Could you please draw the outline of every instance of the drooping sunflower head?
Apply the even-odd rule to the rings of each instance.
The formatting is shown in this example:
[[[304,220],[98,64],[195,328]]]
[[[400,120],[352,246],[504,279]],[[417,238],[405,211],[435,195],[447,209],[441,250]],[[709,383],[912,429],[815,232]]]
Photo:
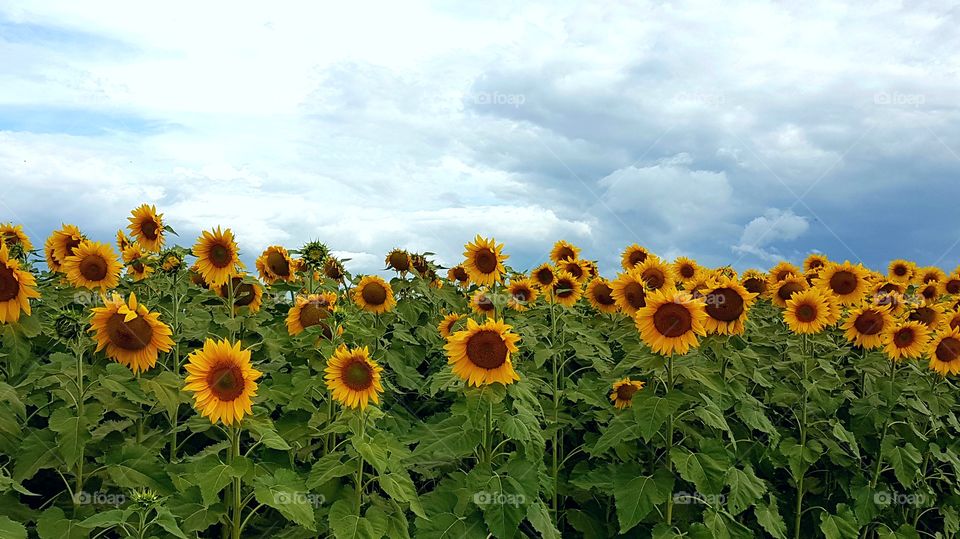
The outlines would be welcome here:
[[[363,310],[376,314],[380,314],[392,310],[396,303],[392,289],[389,283],[377,276],[373,275],[367,275],[362,278],[353,291],[353,299],[356,305]]]
[[[627,377],[613,383],[610,398],[614,405],[618,409],[624,409],[631,406],[634,395],[644,387],[645,383],[641,381],[634,381]]]
[[[646,260],[650,254],[645,248],[635,243],[624,249],[621,256],[621,264],[624,270],[629,271]]]
[[[589,302],[593,308],[602,313],[613,313],[617,312],[618,308],[616,301],[613,295],[613,289],[608,281],[601,277],[596,277],[590,281],[587,287],[586,294]]]
[[[671,266],[672,276],[675,282],[685,284],[694,281],[701,272],[700,266],[693,259],[686,257],[677,257]]]
[[[670,266],[655,256],[650,256],[643,262],[635,267],[649,290],[654,291],[675,286],[672,272]]]
[[[333,291],[318,294],[298,295],[293,306],[289,309],[286,321],[288,332],[291,336],[298,335],[309,327],[320,326],[320,333],[327,339],[332,338],[332,333],[329,322],[334,310],[337,296]]]
[[[204,278],[204,277],[200,272],[198,267],[195,262],[189,269],[189,274],[191,283],[201,288],[208,289],[210,286]]]
[[[695,298],[687,292],[670,287],[649,293],[646,298],[646,306],[638,310],[634,317],[642,341],[656,353],[666,356],[677,354],[682,355],[687,353],[690,349],[699,346],[699,337],[707,334],[703,323],[706,317],[704,301]]]
[[[345,269],[340,260],[332,256],[328,256],[324,262],[323,267],[323,272],[326,277],[339,282],[345,277]]]
[[[791,331],[797,334],[814,334],[823,331],[829,324],[831,313],[830,302],[826,293],[818,288],[812,288],[799,291],[786,301],[786,307],[783,315],[784,319]]]
[[[872,349],[881,347],[884,342],[884,332],[896,324],[889,306],[883,306],[864,304],[849,312],[842,328],[848,341],[864,349]]]
[[[148,262],[146,254],[139,243],[130,243],[122,253],[122,258],[128,274],[137,282],[141,281],[149,277],[149,275],[155,271],[153,266]]]
[[[122,254],[133,242],[126,235],[122,229],[117,230],[116,240],[118,251]]]
[[[296,279],[295,265],[287,250],[281,246],[276,245],[267,247],[257,259],[255,264],[261,279],[268,284],[273,284],[278,281],[291,282]]]
[[[84,238],[81,232],[75,225],[65,224],[59,229],[54,231],[48,240],[52,244],[54,260],[62,265],[65,261],[67,257],[73,254],[73,250],[80,245]]]
[[[767,288],[767,275],[759,270],[753,269],[749,269],[743,273],[741,281],[744,287],[748,292],[762,296],[765,295]]]
[[[162,248],[165,241],[164,236],[163,214],[157,213],[155,206],[151,205],[143,204],[131,212],[132,216],[128,218],[129,223],[128,228],[132,237],[141,244],[144,249],[151,252],[159,252]]]
[[[579,282],[582,283],[589,279],[589,267],[585,260],[579,259],[564,259],[557,264],[557,269],[567,272]]]
[[[383,369],[370,357],[368,347],[363,347],[348,349],[345,345],[341,345],[329,360],[325,372],[326,387],[331,391],[333,398],[344,406],[365,410],[371,400],[375,404],[379,404],[379,395],[384,391],[381,382],[381,373]]]
[[[946,273],[938,267],[931,266],[918,269],[917,276],[918,274],[918,281],[923,284],[932,283],[940,283],[946,279]]]
[[[93,289],[97,288],[104,290],[118,286],[120,273],[123,266],[110,246],[99,242],[83,241],[73,250],[73,254],[65,258],[62,269],[71,285],[75,287]]]
[[[386,269],[392,269],[402,275],[410,270],[412,263],[410,254],[405,250],[395,248],[387,254],[385,259]]]
[[[481,325],[472,319],[468,319],[466,329],[453,333],[448,339],[445,349],[454,374],[472,386],[488,385],[493,383],[510,384],[520,379],[513,366],[510,355],[518,351],[519,336],[511,332],[511,327],[500,320],[487,320]]]
[[[785,308],[788,300],[797,293],[811,288],[805,278],[799,275],[790,275],[780,281],[775,281],[771,278],[768,282],[769,287],[767,292],[772,303],[781,308]]]
[[[767,272],[770,280],[768,284],[772,285],[785,279],[792,275],[795,276],[801,276],[803,273],[798,267],[793,264],[786,261],[781,261],[773,267]]]
[[[804,260],[803,267],[804,271],[808,272],[812,270],[818,272],[831,262],[828,257],[820,253],[812,253]]]
[[[481,286],[490,286],[501,281],[505,270],[503,263],[509,256],[502,254],[503,244],[497,244],[493,238],[483,238],[478,234],[474,241],[466,244],[464,254],[465,260],[462,265],[470,277],[471,282]]]
[[[410,255],[411,265],[418,275],[424,278],[428,278],[431,277],[432,267],[430,262],[427,258],[425,254],[415,253]]]
[[[41,297],[36,288],[36,281],[34,276],[28,271],[21,269],[18,261],[11,258],[6,243],[0,241],[0,324],[18,322],[21,312],[27,315],[32,314],[29,299]]]
[[[135,374],[149,369],[155,366],[159,352],[169,352],[174,345],[171,328],[159,320],[160,313],[151,312],[142,304],[138,302],[135,294],[131,293],[127,302],[118,293],[104,299],[104,306],[93,308],[89,331],[94,333],[93,337],[97,344],[97,351],[104,350],[107,357],[131,369]]]
[[[19,249],[20,252],[26,253],[32,250],[33,246],[27,234],[25,233],[22,225],[10,223],[2,223],[0,226],[0,239],[8,248],[11,252],[15,249]]]
[[[458,322],[466,317],[458,313],[452,313],[444,316],[438,325],[438,331],[441,337],[445,339],[449,338]]]
[[[757,295],[748,291],[738,280],[727,277],[712,279],[703,292],[706,316],[704,323],[707,332],[725,335],[739,335],[743,333],[748,314]]]
[[[646,281],[642,277],[639,272],[634,269],[618,274],[618,277],[611,283],[612,295],[618,308],[625,313],[632,316],[640,309],[646,306],[646,297],[649,291],[646,285]]]
[[[263,288],[259,283],[252,279],[245,279],[246,274],[242,274],[231,278],[231,281],[226,284],[210,287],[216,295],[223,298],[227,298],[230,293],[230,286],[233,286],[233,305],[235,309],[247,308],[249,313],[254,313],[258,312],[262,304]]]
[[[197,241],[193,248],[193,253],[197,258],[196,265],[199,272],[210,286],[216,286],[224,284],[229,279],[238,275],[243,265],[239,258],[239,249],[230,228],[222,231],[219,226],[213,231],[204,231]]]
[[[525,311],[535,302],[538,296],[538,291],[532,280],[528,278],[515,279],[511,278],[510,284],[507,290],[509,296],[508,305],[511,308],[518,311]]]
[[[490,296],[490,294],[488,290],[484,288],[479,288],[470,296],[470,306],[472,311],[477,314],[485,316],[492,319],[496,313],[496,306],[494,302],[494,298]]]
[[[917,271],[917,266],[913,262],[901,259],[897,259],[890,262],[888,266],[888,275],[890,280],[897,282],[906,283],[913,279]]]
[[[882,334],[884,346],[884,351],[891,360],[898,361],[904,359],[916,359],[922,356],[925,352],[930,338],[931,332],[927,326],[915,321],[907,321],[889,325]]]
[[[866,279],[866,270],[860,265],[854,265],[847,261],[841,264],[834,263],[827,266],[821,273],[816,282],[817,286],[832,293],[842,305],[852,305],[860,302],[869,289],[869,284]]]
[[[175,247],[164,251],[160,254],[160,267],[163,272],[171,274],[178,272],[184,267],[184,256],[179,247]]]
[[[458,265],[448,269],[447,276],[448,280],[455,283],[462,288],[466,288],[469,284],[470,279],[469,275],[464,268],[463,265]]]
[[[943,305],[934,303],[927,305],[928,304],[917,305],[907,310],[906,315],[907,320],[920,322],[935,332],[939,330],[945,320],[944,315],[945,309]]]
[[[550,253],[550,258],[553,263],[558,265],[565,260],[577,260],[579,257],[580,249],[571,243],[564,240],[559,240],[554,245]]]
[[[930,342],[927,349],[927,354],[930,358],[929,367],[944,376],[960,374],[960,330],[953,328],[944,328],[939,331]]]
[[[535,284],[543,290],[547,290],[551,288],[556,278],[556,271],[550,264],[544,263],[531,271],[531,277]]]
[[[197,410],[214,424],[220,421],[227,426],[241,421],[244,415],[252,414],[252,398],[256,396],[258,388],[256,381],[262,376],[261,372],[253,368],[250,361],[251,353],[249,349],[243,350],[240,342],[232,343],[226,340],[215,341],[207,338],[202,349],[192,352],[185,367],[188,373],[184,390],[194,392],[194,405]]]
[[[550,292],[553,301],[565,307],[573,307],[582,296],[582,282],[564,270],[557,270],[556,277],[551,287]]]

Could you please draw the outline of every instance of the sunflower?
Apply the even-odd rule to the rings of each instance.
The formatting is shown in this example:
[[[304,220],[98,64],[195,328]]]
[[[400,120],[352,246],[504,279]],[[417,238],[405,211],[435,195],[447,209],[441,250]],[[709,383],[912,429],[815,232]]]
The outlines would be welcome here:
[[[496,313],[496,306],[493,299],[488,294],[486,289],[481,288],[475,291],[470,298],[470,305],[473,312],[477,314],[484,315],[490,318],[494,317]]]
[[[939,330],[944,321],[944,306],[937,304],[931,304],[927,305],[919,305],[907,311],[907,320],[920,322],[935,332]]]
[[[641,338],[653,351],[662,355],[686,354],[691,347],[698,347],[699,337],[707,334],[703,323],[706,317],[704,301],[694,298],[687,292],[670,287],[652,292],[646,297],[646,306],[638,310],[634,316]]]
[[[513,367],[510,354],[518,351],[519,336],[511,332],[511,327],[500,320],[487,320],[481,325],[472,319],[468,319],[466,329],[453,333],[445,346],[449,362],[452,366],[452,372],[470,385],[477,386],[499,383],[507,385],[520,379]]]
[[[154,268],[145,263],[145,255],[139,243],[131,243],[122,253],[122,258],[127,270],[128,275],[132,276],[137,283],[147,278],[150,274],[154,272]]]
[[[742,277],[742,283],[745,289],[749,292],[760,295],[764,295],[767,289],[767,275],[760,271],[755,269],[750,269],[745,271]]]
[[[438,331],[442,338],[446,339],[453,333],[453,329],[457,322],[466,317],[458,313],[452,313],[445,316],[437,326]]]
[[[325,276],[335,281],[341,281],[345,276],[345,270],[341,262],[337,259],[329,255],[324,261],[323,266],[323,271]]]
[[[55,254],[56,247],[55,242],[55,238],[52,234],[45,242],[44,247],[44,252],[49,272],[55,273],[60,272],[62,268],[62,264]]]
[[[554,245],[550,253],[550,258],[555,264],[559,264],[565,260],[577,260],[581,249],[564,240],[559,240]]]
[[[543,263],[531,272],[531,277],[537,286],[544,290],[549,290],[552,286],[556,278],[555,270],[549,263]]]
[[[804,261],[803,266],[805,273],[813,270],[818,272],[828,265],[830,262],[829,258],[822,254],[818,253],[811,253]]]
[[[621,256],[621,264],[624,270],[629,271],[646,260],[650,254],[645,248],[635,243],[625,248]]]
[[[138,302],[135,294],[131,293],[127,302],[118,294],[113,294],[110,299],[105,298],[103,307],[93,308],[89,331],[94,333],[93,337],[97,344],[97,351],[106,350],[107,357],[131,369],[134,374],[147,370],[155,366],[159,352],[169,352],[174,345],[171,328],[159,320],[160,313],[151,312],[142,304]]]
[[[169,249],[162,253],[160,259],[160,266],[163,271],[169,273],[174,273],[181,269],[183,265],[183,255],[175,249]]]
[[[781,261],[767,272],[769,276],[770,281],[768,284],[772,285],[783,280],[792,275],[797,276],[801,276],[802,274],[801,270],[795,265],[785,261]]]
[[[226,340],[216,341],[207,338],[202,349],[192,352],[185,367],[188,373],[184,390],[194,392],[195,408],[213,423],[221,421],[228,426],[240,421],[245,414],[252,414],[252,397],[256,396],[258,386],[256,380],[261,377],[262,373],[253,368],[250,362],[251,353],[249,349],[242,351],[240,342],[232,343]]]
[[[255,264],[261,279],[268,284],[273,284],[279,281],[291,282],[296,278],[294,261],[293,261],[284,247],[274,245],[266,248],[256,260]]]
[[[923,284],[932,283],[940,283],[946,279],[946,273],[938,267],[930,266],[931,267],[919,268],[916,274],[919,276],[918,281]]]
[[[464,268],[463,265],[458,265],[449,269],[447,275],[448,280],[456,283],[465,289],[469,284],[469,275]]]
[[[599,269],[596,261],[592,260],[583,260],[584,265],[586,266],[588,278],[593,279],[599,275]]]
[[[604,313],[613,313],[617,312],[618,308],[616,301],[613,295],[613,289],[608,281],[601,277],[596,277],[587,285],[586,293],[589,303],[598,311]]]
[[[392,289],[389,283],[388,283],[378,276],[369,275],[363,277],[355,288],[353,294],[353,301],[363,310],[377,314],[379,314],[390,311],[396,304]]]
[[[520,279],[511,279],[510,284],[507,289],[509,295],[508,306],[518,311],[525,311],[536,301],[538,294],[537,290],[532,280],[528,278],[522,278]]]
[[[237,276],[243,265],[239,258],[239,250],[231,230],[227,229],[222,231],[219,226],[213,231],[204,231],[197,241],[193,248],[193,253],[197,258],[196,266],[206,282],[213,287],[226,283],[229,278]]]
[[[91,289],[98,288],[102,290],[113,288],[117,286],[122,265],[110,245],[85,240],[73,249],[73,255],[67,256],[63,263],[62,268],[71,286]]]
[[[585,261],[577,259],[564,259],[557,264],[556,269],[564,271],[568,273],[579,282],[582,283],[589,279],[589,268]]]
[[[944,376],[960,373],[960,330],[953,328],[944,328],[935,335],[928,345],[927,352],[930,358],[929,367]]]
[[[757,295],[747,291],[739,281],[728,277],[724,277],[711,281],[703,293],[705,306],[706,317],[704,321],[704,326],[707,332],[725,335],[739,335],[743,333],[749,311]]]
[[[427,277],[431,270],[431,264],[424,254],[415,253],[410,255],[411,265],[416,272],[422,277]]]
[[[263,287],[258,283],[254,282],[244,282],[244,275],[240,275],[232,278],[233,295],[234,295],[233,303],[234,309],[239,309],[247,306],[249,314],[258,312],[262,304]],[[228,284],[211,287],[217,296],[225,299],[229,294],[229,288]]]
[[[836,263],[828,265],[821,273],[816,282],[818,286],[832,293],[842,305],[852,305],[861,301],[868,289],[868,283],[866,279],[866,272],[861,265],[852,265],[848,260],[842,264]]]
[[[410,254],[405,250],[396,248],[389,252],[386,256],[385,260],[386,268],[395,270],[402,275],[410,270],[412,263]]]
[[[33,246],[28,236],[24,231],[22,225],[15,225],[11,223],[0,224],[0,237],[10,250],[19,245],[24,252],[28,252],[32,250]]]
[[[929,328],[919,322],[908,321],[887,326],[882,333],[882,337],[884,345],[884,351],[890,359],[897,361],[905,358],[914,359],[921,357],[925,351],[931,333]]]
[[[771,275],[771,281],[768,281],[769,288],[767,292],[773,304],[781,308],[785,308],[788,300],[797,293],[811,288],[805,278],[799,275],[789,275],[781,281],[773,281]]]
[[[158,214],[154,205],[143,204],[131,212],[132,216],[128,218],[129,224],[127,229],[131,232],[131,236],[142,245],[145,250],[152,252],[158,252],[162,249],[164,242],[164,233],[163,214]]]
[[[818,288],[811,288],[798,292],[786,301],[786,308],[784,312],[784,319],[791,331],[798,334],[810,334],[819,333],[829,325],[831,307],[828,294]]]
[[[849,313],[845,322],[841,327],[845,332],[846,339],[855,345],[865,349],[872,349],[881,347],[884,343],[883,333],[894,325],[894,320],[889,306],[877,306],[865,304],[853,310]]]
[[[9,257],[9,251],[5,242],[0,242],[0,323],[13,323],[19,320],[21,311],[27,315],[31,314],[30,298],[39,298],[40,294],[36,289],[36,278],[28,271],[20,269],[20,262]]]
[[[573,307],[582,296],[582,286],[580,281],[564,270],[560,270],[556,272],[556,277],[550,291],[552,297],[555,302],[565,307]]]
[[[960,311],[953,311],[947,314],[943,327],[947,327],[955,329],[960,329]]]
[[[640,309],[646,306],[646,296],[648,291],[645,281],[635,269],[618,274],[617,278],[611,283],[612,295],[616,304],[622,312],[632,316]]]
[[[898,259],[891,262],[888,267],[888,274],[890,279],[896,282],[906,283],[912,280],[917,270],[916,264],[906,260]]]
[[[73,225],[65,224],[58,230],[54,231],[48,241],[52,243],[54,259],[61,265],[65,262],[67,256],[72,255],[75,248],[83,241],[84,237],[78,228]]]
[[[648,289],[652,291],[674,287],[674,280],[670,266],[655,256],[650,256],[642,263],[636,266],[635,269],[639,274],[646,284]]]
[[[692,259],[685,257],[677,257],[671,266],[672,275],[675,281],[685,285],[693,281],[701,271],[699,265]]]
[[[288,332],[291,336],[296,336],[307,328],[315,326],[321,326],[321,332],[325,338],[331,338],[332,334],[329,325],[324,321],[331,317],[337,298],[336,294],[331,292],[316,294],[298,295],[293,306],[289,309],[286,321]]]
[[[344,406],[365,410],[371,400],[375,404],[379,404],[379,394],[384,391],[381,381],[381,373],[383,369],[370,357],[368,347],[361,347],[349,349],[344,345],[340,345],[328,362],[325,372],[326,387],[332,392],[333,398]]]
[[[122,254],[133,242],[126,235],[122,229],[117,231],[116,239],[117,243],[118,251]]]
[[[304,244],[298,251],[306,267],[312,270],[318,270],[322,268],[330,255],[328,247],[323,243],[317,240],[313,240]]]
[[[923,299],[924,303],[929,304],[935,303],[939,300],[941,291],[940,283],[936,281],[929,281],[919,286],[917,293]]]
[[[200,272],[196,263],[195,263],[188,269],[189,273],[190,279],[193,284],[198,286],[202,288],[208,289],[210,286],[203,276]]]
[[[510,256],[502,254],[503,244],[497,244],[493,238],[483,238],[478,234],[474,241],[466,244],[464,254],[465,260],[462,265],[473,283],[482,286],[489,286],[501,281],[505,272],[503,262]]]
[[[632,406],[632,399],[636,393],[644,387],[644,382],[640,381],[633,381],[628,377],[615,382],[612,386],[612,391],[609,397],[617,409],[623,409]]]
[[[943,284],[943,289],[946,294],[955,295],[960,294],[960,272],[955,272],[944,278]]]

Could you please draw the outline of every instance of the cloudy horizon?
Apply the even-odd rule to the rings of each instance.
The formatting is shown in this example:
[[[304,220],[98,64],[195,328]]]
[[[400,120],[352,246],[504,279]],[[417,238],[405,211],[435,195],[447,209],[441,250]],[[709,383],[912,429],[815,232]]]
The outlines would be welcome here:
[[[956,209],[960,186],[960,33],[960,9],[945,2],[815,2],[799,5],[754,2],[604,3],[553,2],[462,4],[440,2],[320,4],[175,3],[151,4],[0,1],[0,222],[22,223],[36,246],[63,222],[76,224],[92,239],[111,243],[134,206],[154,203],[188,248],[203,229],[232,228],[248,263],[269,244],[294,248],[314,238],[325,242],[358,272],[378,271],[391,247],[434,252],[440,264],[456,264],[466,243],[479,233],[505,243],[513,267],[525,270],[545,260],[554,240],[571,240],[612,276],[624,246],[637,242],[663,257],[690,256],[709,266],[768,267],[781,258],[799,263],[811,251],[881,269],[894,257],[951,270],[960,262],[960,223]]]

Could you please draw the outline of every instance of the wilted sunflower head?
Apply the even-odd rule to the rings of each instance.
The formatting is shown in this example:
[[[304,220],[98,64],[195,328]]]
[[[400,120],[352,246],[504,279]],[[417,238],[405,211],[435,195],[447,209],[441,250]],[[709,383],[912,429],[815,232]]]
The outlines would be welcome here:
[[[324,267],[324,263],[329,255],[329,249],[325,244],[317,240],[306,243],[299,251],[299,253],[306,267],[312,270],[320,270]]]
[[[410,255],[411,265],[416,272],[422,277],[428,277],[432,269],[430,263],[425,254],[416,253]]]
[[[332,256],[328,256],[324,262],[323,267],[323,272],[326,277],[335,281],[341,281],[345,276],[345,270],[340,260]]]

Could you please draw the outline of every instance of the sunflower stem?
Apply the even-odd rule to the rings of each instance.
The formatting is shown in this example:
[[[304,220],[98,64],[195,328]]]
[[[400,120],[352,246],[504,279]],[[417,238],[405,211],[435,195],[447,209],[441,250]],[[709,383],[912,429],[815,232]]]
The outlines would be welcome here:
[[[233,477],[231,528],[231,539],[240,539],[242,502],[241,491],[241,481],[240,477]],[[240,426],[238,425],[231,427],[231,439],[230,464],[232,467],[240,455]]]
[[[83,355],[82,334],[77,338],[76,349],[76,360],[77,388],[78,392],[77,397],[78,418],[82,418],[85,413],[84,407],[83,370]],[[84,484],[83,479],[84,447],[81,443],[79,450],[79,455],[77,461],[77,467],[75,477],[75,485],[73,501],[74,507],[74,512],[78,509]]]
[[[674,424],[675,416],[671,413],[668,419],[666,442],[667,448],[666,457],[667,471],[672,474],[672,466],[671,455],[673,447],[674,429]],[[667,380],[666,396],[674,389],[674,382],[673,355],[668,356],[666,365],[668,382]],[[666,512],[666,522],[667,526],[671,526],[673,513],[674,499],[673,489],[667,499]]]
[[[552,460],[551,472],[552,470],[552,498],[551,505],[554,515],[554,523],[558,528],[560,519],[559,512],[558,479],[559,473],[559,423],[558,419],[559,411],[559,372],[558,365],[557,354],[555,351],[551,356],[553,377],[552,381],[553,413]],[[555,345],[557,335],[556,326],[556,318],[555,305],[550,295],[551,335],[551,346]]]
[[[877,461],[872,479],[870,483],[870,488],[875,489],[878,483],[883,461],[881,454],[878,454]],[[891,417],[888,416],[884,424],[884,426],[880,440],[880,446],[882,447],[889,429],[891,421]],[[890,360],[890,364],[889,379],[892,385],[895,379],[896,369],[896,363],[894,360]],[[892,415],[892,408],[890,412]]]
[[[808,338],[807,334],[801,334],[803,373],[801,383],[803,387],[803,395],[800,424],[800,438],[801,458],[806,444],[807,432],[807,414],[808,394],[806,386],[806,382],[808,375]],[[804,493],[804,488],[805,470],[797,480],[797,489],[794,524],[794,539],[800,539],[800,533],[802,512],[802,505]]]
[[[179,345],[180,323],[180,305],[181,299],[178,286],[180,273],[177,269],[172,278],[173,300],[173,337],[174,341],[173,364],[173,372],[178,378],[180,375],[180,350]],[[176,457],[178,416],[179,402],[170,419],[171,429],[170,441],[169,460],[172,463]]]
[[[358,467],[355,485],[356,493],[357,518],[361,517],[362,507],[363,481],[363,472],[365,461],[362,453],[358,453]],[[363,442],[365,433],[366,414],[365,411],[360,411],[361,415],[360,430],[358,434],[360,442]]]

